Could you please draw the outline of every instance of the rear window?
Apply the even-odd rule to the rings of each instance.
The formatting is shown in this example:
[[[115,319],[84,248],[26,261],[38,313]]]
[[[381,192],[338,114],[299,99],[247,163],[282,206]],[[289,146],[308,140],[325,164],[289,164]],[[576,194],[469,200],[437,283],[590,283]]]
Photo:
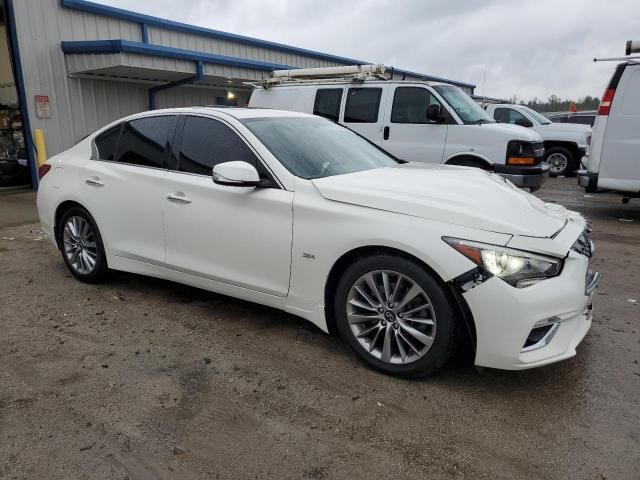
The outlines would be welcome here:
[[[316,93],[313,114],[327,118],[337,123],[339,119],[340,106],[342,98],[342,89],[319,89]]]
[[[344,117],[344,122],[355,123],[377,123],[378,115],[382,90],[381,88],[349,88]]]
[[[115,159],[117,162],[156,168],[167,168],[169,152],[178,116],[157,116],[144,118],[126,122],[122,129]]]
[[[95,142],[97,153],[97,158],[103,160],[114,160],[120,134],[122,124],[113,127],[96,137]]]

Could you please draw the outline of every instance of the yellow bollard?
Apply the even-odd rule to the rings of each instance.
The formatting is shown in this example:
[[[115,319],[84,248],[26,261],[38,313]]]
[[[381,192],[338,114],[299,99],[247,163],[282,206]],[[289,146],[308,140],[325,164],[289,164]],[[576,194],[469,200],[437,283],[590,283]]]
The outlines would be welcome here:
[[[34,132],[34,142],[36,151],[38,167],[42,166],[47,160],[46,144],[45,139],[44,131],[41,129],[35,129]]]

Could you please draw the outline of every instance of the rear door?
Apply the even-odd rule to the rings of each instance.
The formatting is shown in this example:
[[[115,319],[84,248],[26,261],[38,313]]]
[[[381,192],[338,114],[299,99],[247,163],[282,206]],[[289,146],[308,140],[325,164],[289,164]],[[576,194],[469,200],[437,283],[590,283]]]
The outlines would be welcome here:
[[[397,157],[404,160],[432,163],[442,163],[447,138],[448,125],[444,123],[436,123],[426,118],[427,107],[431,104],[437,104],[444,108],[439,100],[427,88],[420,86],[398,86],[393,89],[393,95],[390,109],[386,108],[382,147]]]
[[[95,160],[89,163],[83,174],[81,187],[83,200],[96,221],[110,254],[153,263],[163,263],[165,259],[164,238],[162,227],[162,206],[163,180],[168,168],[171,145],[178,117],[163,115],[131,120],[111,129],[97,137],[95,141]]]
[[[342,123],[347,127],[368,139],[372,142],[378,145],[382,145],[383,129],[383,117],[382,113],[384,109],[384,86],[362,87],[350,87],[346,89],[346,95],[342,117]]]
[[[640,190],[640,66],[628,65],[618,85],[607,121],[600,168],[600,178],[606,178],[624,180],[633,188],[633,184]]]
[[[163,205],[164,225],[168,266],[180,271],[212,280],[279,296],[286,296],[288,291],[291,259],[293,193],[280,187],[254,151],[235,129],[221,120],[199,116],[186,116],[181,136],[176,143],[180,145],[177,166],[166,175]],[[214,165],[231,161],[245,161],[255,166],[262,179],[270,180],[272,187],[255,189],[249,192],[235,187],[222,186],[213,183],[211,173]]]

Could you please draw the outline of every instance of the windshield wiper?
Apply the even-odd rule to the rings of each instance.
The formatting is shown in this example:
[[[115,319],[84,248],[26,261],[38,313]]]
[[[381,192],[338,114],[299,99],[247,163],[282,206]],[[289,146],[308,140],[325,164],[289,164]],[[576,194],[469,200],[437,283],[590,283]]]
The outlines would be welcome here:
[[[490,120],[486,119],[478,119],[478,120],[471,122],[471,124],[480,125],[481,125],[485,123],[494,123]]]

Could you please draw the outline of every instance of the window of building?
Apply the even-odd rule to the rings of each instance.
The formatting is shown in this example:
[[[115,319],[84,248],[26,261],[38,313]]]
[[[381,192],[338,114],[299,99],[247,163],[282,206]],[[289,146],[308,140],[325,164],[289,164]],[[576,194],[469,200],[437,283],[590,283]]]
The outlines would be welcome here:
[[[344,117],[344,122],[357,123],[377,123],[378,115],[382,90],[381,88],[349,88]]]
[[[313,113],[316,115],[322,116],[338,123],[342,94],[342,89],[318,89],[316,94]]]
[[[171,148],[171,144],[178,116],[157,116],[134,120],[124,123],[118,144],[116,159],[117,162],[156,168],[167,168],[168,154]]]
[[[122,124],[113,127],[99,135],[95,140],[95,144],[97,152],[97,158],[103,160],[114,160],[115,157]]]
[[[427,89],[418,87],[398,87],[395,91],[392,109],[391,118],[391,123],[402,123],[417,124],[434,123],[426,118],[427,107],[431,104],[441,104]]]

